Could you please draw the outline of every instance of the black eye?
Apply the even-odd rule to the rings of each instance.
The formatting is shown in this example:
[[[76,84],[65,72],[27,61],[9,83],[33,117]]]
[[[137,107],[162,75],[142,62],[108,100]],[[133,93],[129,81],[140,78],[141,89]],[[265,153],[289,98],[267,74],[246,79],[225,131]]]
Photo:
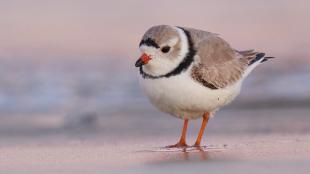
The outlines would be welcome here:
[[[160,50],[164,53],[168,53],[170,50],[170,46],[165,46]]]

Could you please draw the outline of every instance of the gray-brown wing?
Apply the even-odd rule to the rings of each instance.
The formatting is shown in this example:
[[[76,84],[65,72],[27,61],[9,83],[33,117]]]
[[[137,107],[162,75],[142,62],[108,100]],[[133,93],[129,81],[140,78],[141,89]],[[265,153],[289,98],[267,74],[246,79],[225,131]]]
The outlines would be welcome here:
[[[210,88],[214,89],[223,88],[238,81],[241,77],[248,65],[248,59],[244,59],[244,55],[232,49],[228,43],[215,34],[198,30],[190,30],[191,35],[196,47],[197,53],[196,60],[198,63],[193,66],[192,71],[192,77],[197,81]]]
[[[210,65],[200,64],[193,66],[191,74],[193,79],[194,79],[203,85],[212,89],[215,89],[224,88],[238,81],[242,76],[244,72],[248,65],[246,59],[234,59],[234,60],[223,62],[225,63]]]

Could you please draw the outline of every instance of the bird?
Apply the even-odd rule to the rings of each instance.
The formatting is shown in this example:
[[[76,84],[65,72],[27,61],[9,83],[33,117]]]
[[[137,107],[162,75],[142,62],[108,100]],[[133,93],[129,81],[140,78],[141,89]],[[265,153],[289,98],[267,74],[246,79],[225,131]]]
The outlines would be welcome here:
[[[165,146],[169,148],[200,147],[205,128],[210,118],[213,118],[215,112],[235,99],[240,92],[242,84],[244,80],[254,68],[273,57],[266,57],[264,53],[252,50],[239,51],[233,48],[223,39],[219,35],[215,33],[193,28],[167,25],[157,25],[148,29],[143,36],[139,45],[139,49],[142,54],[135,63],[135,67],[139,67],[139,82],[145,94],[153,105],[163,112],[167,113],[184,121],[180,139],[176,144]],[[192,120],[202,118],[202,123],[197,137],[195,143],[191,146],[187,145],[186,138],[186,134],[189,120]]]

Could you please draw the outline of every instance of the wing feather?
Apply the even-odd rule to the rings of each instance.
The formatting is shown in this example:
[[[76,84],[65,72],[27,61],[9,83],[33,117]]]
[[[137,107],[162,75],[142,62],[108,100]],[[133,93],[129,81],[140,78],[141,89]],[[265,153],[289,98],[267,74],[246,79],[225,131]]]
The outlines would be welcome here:
[[[242,52],[238,52],[231,48],[230,45],[216,34],[199,30],[192,29],[188,29],[195,44],[197,50],[196,61],[197,63],[193,66],[192,71],[192,76],[195,80],[212,89],[223,88],[236,82],[241,78],[243,73],[247,67],[248,61],[243,54],[247,54],[249,57],[252,53],[252,51]]]

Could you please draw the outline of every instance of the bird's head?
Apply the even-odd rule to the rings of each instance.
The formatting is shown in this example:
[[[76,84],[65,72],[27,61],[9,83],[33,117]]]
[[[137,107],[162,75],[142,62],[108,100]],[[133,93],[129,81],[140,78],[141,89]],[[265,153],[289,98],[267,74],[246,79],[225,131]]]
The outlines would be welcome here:
[[[164,25],[154,26],[147,30],[142,39],[139,45],[140,50],[142,54],[140,58],[136,62],[135,67],[142,67],[144,72],[148,74],[156,76],[165,74],[169,72],[178,66],[179,62],[181,62],[184,56],[184,52],[186,52],[183,42],[186,42],[180,33],[182,32],[180,28]]]

